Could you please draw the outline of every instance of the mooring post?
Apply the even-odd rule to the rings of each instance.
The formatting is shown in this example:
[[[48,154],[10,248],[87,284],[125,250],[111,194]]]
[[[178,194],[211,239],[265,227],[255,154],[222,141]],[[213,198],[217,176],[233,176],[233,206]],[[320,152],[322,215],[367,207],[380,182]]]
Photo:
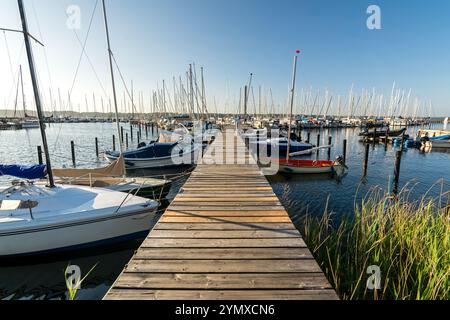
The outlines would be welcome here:
[[[98,139],[96,136],[95,141],[95,146],[97,160],[99,157],[99,150],[98,143]]]
[[[124,139],[124,130],[122,125],[121,128],[120,134],[121,134],[120,140],[123,145]]]
[[[132,142],[133,140],[133,126],[134,125],[130,124],[131,139]]]
[[[148,123],[146,123],[145,126],[146,139],[148,139]]]
[[[71,152],[73,167],[76,167],[75,149],[74,141],[71,141]]]
[[[321,136],[320,131],[317,136],[317,143],[316,147],[320,147],[320,142]],[[319,156],[320,151],[318,149],[316,153],[316,157],[318,160]]]
[[[310,143],[310,140],[311,134],[312,133],[308,132],[307,137],[307,143]]]
[[[42,147],[41,146],[37,146],[38,157],[38,161],[39,165],[43,165],[42,149]]]
[[[396,152],[395,166],[394,171],[394,179],[393,194],[396,195],[398,194],[398,189],[400,172],[402,153],[404,153],[400,150]]]
[[[137,142],[139,146],[140,142],[140,140],[141,136],[140,138],[141,135],[139,130],[137,133]]]
[[[369,152],[369,143],[366,143],[365,146],[365,153],[363,165],[363,176],[366,177],[367,175],[368,164]]]
[[[328,144],[329,148],[328,149],[328,160],[332,159],[331,158],[331,150],[332,140],[332,136],[329,136],[328,140]]]
[[[344,164],[346,164],[347,150],[347,139],[344,139],[343,142],[343,158]]]
[[[129,147],[129,136],[127,132],[126,134],[126,149],[130,148]]]
[[[389,127],[386,131],[385,140],[385,150],[389,149],[388,148],[389,134]]]
[[[116,146],[115,135],[113,135],[112,140],[113,138],[112,142],[113,140],[113,151],[116,151]]]

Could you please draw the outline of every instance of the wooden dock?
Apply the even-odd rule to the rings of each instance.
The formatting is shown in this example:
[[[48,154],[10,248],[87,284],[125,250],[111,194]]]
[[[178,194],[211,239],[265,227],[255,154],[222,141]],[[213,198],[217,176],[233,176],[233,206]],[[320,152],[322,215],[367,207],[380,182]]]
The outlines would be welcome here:
[[[109,300],[131,299],[136,300],[148,299],[171,300],[225,300],[337,299],[337,295],[327,280],[266,179],[249,153],[240,137],[218,137],[184,186],[105,297]],[[210,164],[217,155],[232,164],[220,165]],[[235,147],[226,144],[234,139]]]

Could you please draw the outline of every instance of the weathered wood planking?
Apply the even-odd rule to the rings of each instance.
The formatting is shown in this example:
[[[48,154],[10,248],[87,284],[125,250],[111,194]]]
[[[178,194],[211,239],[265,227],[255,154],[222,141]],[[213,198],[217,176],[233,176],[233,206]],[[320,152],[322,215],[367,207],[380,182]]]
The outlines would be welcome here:
[[[337,299],[337,295],[328,282],[287,213],[240,138],[231,136],[217,138],[187,182],[108,293],[104,299],[135,299],[185,300],[208,299],[251,300],[270,299],[306,299],[310,300]],[[225,165],[214,163],[221,160],[233,161]],[[228,146],[227,141],[232,141],[236,144]]]

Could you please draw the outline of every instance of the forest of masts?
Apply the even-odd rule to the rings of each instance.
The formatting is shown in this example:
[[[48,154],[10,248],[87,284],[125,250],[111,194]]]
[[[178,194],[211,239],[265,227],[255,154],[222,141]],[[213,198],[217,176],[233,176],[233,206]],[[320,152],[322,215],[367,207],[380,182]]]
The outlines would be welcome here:
[[[156,90],[149,90],[148,94],[142,90],[135,92],[133,81],[129,87],[120,73],[124,89],[120,99],[119,109],[122,118],[135,119],[145,119],[155,117],[168,117],[172,115],[181,114],[191,115],[195,119],[202,117],[218,117],[222,115],[244,115],[267,118],[287,117],[289,98],[286,94],[286,101],[282,103],[276,103],[271,89],[261,86],[253,87],[251,83],[240,89],[238,101],[235,95],[232,99],[229,90],[220,108],[215,98],[207,99],[203,66],[198,73],[195,64],[190,64],[184,76],[174,77],[169,82],[165,80],[157,84]],[[347,96],[334,95],[328,90],[315,90],[311,87],[299,90],[295,95],[294,114],[317,118],[361,118],[400,117],[413,119],[432,116],[432,101],[424,101],[412,95],[412,90],[397,89],[394,81],[390,96],[378,93],[376,89],[356,91],[352,85]],[[73,102],[71,90],[64,95],[58,87],[56,95],[50,87],[47,94],[42,93],[45,103],[44,109],[47,115],[62,118],[76,117],[113,118],[113,109],[111,99],[102,85],[103,93],[98,99],[95,93],[85,94],[83,102]],[[6,107],[3,116],[13,118],[24,117],[24,112],[28,115],[33,115],[34,106],[27,106],[22,84],[22,96],[19,92],[19,86],[22,79],[18,78],[17,82],[13,109]]]

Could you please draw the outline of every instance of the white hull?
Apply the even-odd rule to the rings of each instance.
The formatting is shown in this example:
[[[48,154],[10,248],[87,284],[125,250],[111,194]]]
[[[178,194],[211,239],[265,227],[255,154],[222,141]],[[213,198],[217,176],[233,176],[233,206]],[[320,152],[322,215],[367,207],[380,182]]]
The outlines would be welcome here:
[[[129,215],[122,213],[116,215],[108,214],[102,219],[89,219],[79,220],[75,222],[53,225],[52,224],[31,226],[14,231],[0,232],[0,257],[16,256],[20,256],[61,251],[95,245],[101,242],[105,243],[109,241],[124,239],[128,237],[147,232],[151,226],[151,222],[154,217],[154,210],[145,210],[140,213]]]
[[[20,184],[5,190],[0,194],[0,258],[9,257],[46,254],[57,251],[63,251],[99,245],[109,242],[125,240],[143,234],[151,228],[151,221],[158,206],[158,202],[105,189],[76,186],[69,186],[59,185],[51,189],[38,186]]]

